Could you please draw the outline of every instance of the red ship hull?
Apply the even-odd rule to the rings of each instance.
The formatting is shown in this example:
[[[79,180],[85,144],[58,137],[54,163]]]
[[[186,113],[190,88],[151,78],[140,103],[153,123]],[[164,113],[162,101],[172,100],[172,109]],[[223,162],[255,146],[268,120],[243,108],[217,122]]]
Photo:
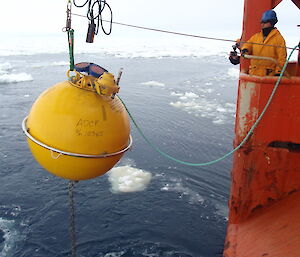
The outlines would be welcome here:
[[[290,62],[287,68],[290,77],[283,77],[267,110],[252,134],[245,143],[234,155],[231,177],[231,188],[229,204],[229,218],[225,245],[223,255],[227,257],[300,257],[300,251],[300,57],[297,62]],[[234,146],[237,147],[245,137],[265,107],[277,81],[278,77],[258,77],[245,74],[247,70],[249,63],[243,60],[241,64],[241,72],[238,91]],[[245,0],[243,30],[242,41],[249,39],[251,35],[260,30],[260,18],[263,12],[269,9],[273,9],[282,0]],[[296,6],[300,9],[300,0],[292,0]]]

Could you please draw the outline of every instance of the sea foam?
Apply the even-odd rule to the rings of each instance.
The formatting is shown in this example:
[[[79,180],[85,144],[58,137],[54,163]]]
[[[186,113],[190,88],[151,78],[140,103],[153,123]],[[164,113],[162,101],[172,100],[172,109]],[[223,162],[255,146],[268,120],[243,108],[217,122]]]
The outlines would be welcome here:
[[[152,176],[150,172],[144,171],[140,169],[134,168],[128,165],[124,166],[116,167],[109,171],[108,175],[110,175],[108,179],[111,184],[111,188],[113,192],[120,192],[124,193],[140,191],[144,190],[147,186],[151,180]]]
[[[0,253],[0,257],[12,256],[11,254],[12,252],[15,248],[18,240],[20,240],[20,235],[18,231],[16,230],[15,225],[15,221],[13,220],[9,220],[1,218],[0,219],[0,230],[3,231],[3,237],[4,241],[2,242],[3,248],[2,246],[2,250]]]
[[[186,198],[189,203],[191,204],[195,204],[200,203],[201,205],[204,201],[204,198],[198,193],[186,186],[184,186],[181,178],[170,178],[170,180],[169,181],[164,183],[163,187],[161,187],[161,191],[175,192],[178,193],[179,198]]]

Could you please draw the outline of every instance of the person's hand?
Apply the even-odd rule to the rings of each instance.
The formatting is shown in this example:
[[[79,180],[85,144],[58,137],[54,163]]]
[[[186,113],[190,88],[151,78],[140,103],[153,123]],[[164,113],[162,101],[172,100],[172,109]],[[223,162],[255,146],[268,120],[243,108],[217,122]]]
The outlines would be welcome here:
[[[241,54],[244,58],[244,55],[248,53],[249,52],[248,49],[244,48],[246,49],[242,49],[241,52]]]

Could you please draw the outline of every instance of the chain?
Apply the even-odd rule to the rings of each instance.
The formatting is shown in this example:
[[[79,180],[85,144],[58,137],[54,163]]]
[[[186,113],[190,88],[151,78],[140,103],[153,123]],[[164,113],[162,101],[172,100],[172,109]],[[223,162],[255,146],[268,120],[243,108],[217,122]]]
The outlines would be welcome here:
[[[71,20],[72,14],[71,7],[72,9],[72,4],[71,0],[68,0],[67,7],[67,12],[66,10],[67,16],[66,21],[66,25],[62,30],[63,32],[67,32],[68,38],[69,55],[70,65],[70,70],[73,71],[74,69],[74,31],[71,27]]]
[[[75,185],[78,182],[76,181],[70,180],[68,184],[69,205],[70,216],[69,217],[69,229],[71,240],[71,249],[72,257],[76,257],[76,236],[75,217],[75,211],[74,196],[73,192]]]
[[[71,0],[68,0],[67,7],[67,12],[66,27],[63,28],[63,32],[66,32],[70,30],[71,28],[71,20],[72,12],[71,10],[72,4]]]

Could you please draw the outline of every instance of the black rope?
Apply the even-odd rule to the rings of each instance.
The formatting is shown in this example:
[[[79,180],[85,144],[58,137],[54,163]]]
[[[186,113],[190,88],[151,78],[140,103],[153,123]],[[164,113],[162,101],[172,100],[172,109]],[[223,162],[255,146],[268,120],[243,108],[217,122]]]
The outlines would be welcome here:
[[[107,0],[87,0],[82,4],[78,4],[77,5],[76,0],[73,0],[74,6],[81,8],[86,6],[87,4],[87,12],[86,16],[90,22],[91,24],[95,24],[95,35],[97,35],[99,30],[100,25],[102,27],[101,28],[104,34],[109,35],[111,34],[112,28],[112,19],[113,15],[112,10],[110,6],[106,1]],[[109,10],[110,14],[110,21],[107,21],[110,23],[108,32],[105,29],[103,23],[103,19],[102,14],[106,6]]]
[[[117,22],[110,20],[111,21],[105,20],[100,21],[103,22],[108,22],[119,25],[124,26],[140,29],[153,31],[158,32],[171,34],[189,37],[199,38],[204,39],[220,41],[231,42],[236,43],[236,40],[220,38],[210,37],[192,34],[183,33],[165,30],[147,27],[130,24],[123,23],[119,22]],[[281,48],[284,48],[292,50],[295,49],[292,47],[286,47],[274,45],[267,44],[261,43],[250,42],[244,41],[240,41],[240,43],[246,43],[258,45],[269,46]],[[82,17],[86,17],[84,16],[79,14],[73,13],[72,14],[72,15]],[[299,50],[300,46],[298,49],[295,50]]]

